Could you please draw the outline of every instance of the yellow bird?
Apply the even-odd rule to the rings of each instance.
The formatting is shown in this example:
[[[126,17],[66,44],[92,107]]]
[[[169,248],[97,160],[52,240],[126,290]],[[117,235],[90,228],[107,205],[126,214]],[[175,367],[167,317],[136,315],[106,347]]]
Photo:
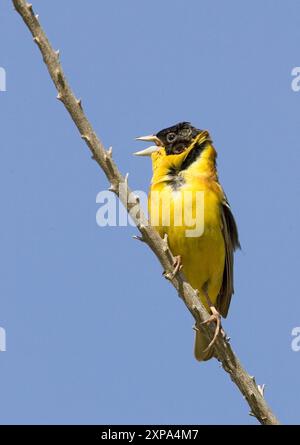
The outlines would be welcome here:
[[[216,328],[213,340],[210,343],[197,327],[194,352],[197,360],[209,360],[214,354],[213,345],[220,330],[221,315],[226,318],[233,292],[233,251],[240,246],[237,227],[226,196],[218,180],[216,161],[217,154],[207,130],[199,130],[186,121],[178,124],[160,131],[156,134],[137,138],[138,140],[154,142],[155,145],[134,154],[141,156],[151,156],[153,172],[148,204],[151,225],[156,228],[162,238],[166,235],[171,250],[176,259],[174,266],[174,273],[181,269],[193,288],[198,290],[200,300],[211,314],[208,323],[215,322]]]

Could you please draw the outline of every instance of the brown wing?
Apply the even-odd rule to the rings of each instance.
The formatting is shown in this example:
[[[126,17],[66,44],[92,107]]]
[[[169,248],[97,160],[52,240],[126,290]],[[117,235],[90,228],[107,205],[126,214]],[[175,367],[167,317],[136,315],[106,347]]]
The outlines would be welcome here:
[[[235,220],[228,202],[225,196],[225,199],[222,204],[221,207],[222,231],[223,233],[225,244],[225,262],[222,285],[218,296],[217,303],[217,308],[222,316],[225,318],[227,315],[233,292],[234,294],[233,277],[233,259],[234,251],[238,248],[240,248],[240,244],[238,234],[237,226]]]

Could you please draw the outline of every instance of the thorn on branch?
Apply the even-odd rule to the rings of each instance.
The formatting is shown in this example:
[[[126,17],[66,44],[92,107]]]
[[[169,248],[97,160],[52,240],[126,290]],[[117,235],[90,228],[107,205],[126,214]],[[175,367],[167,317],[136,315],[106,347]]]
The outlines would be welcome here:
[[[126,173],[124,180],[124,182],[127,188],[128,184],[128,181],[129,173]]]
[[[112,162],[112,148],[111,145],[107,151],[105,151],[104,158],[105,161],[112,175],[114,175],[114,170]]]
[[[192,328],[195,332],[198,332],[199,330],[196,324],[194,324]],[[193,312],[196,312],[196,307],[194,304],[192,308]]]
[[[134,234],[132,238],[139,241],[144,242],[146,241],[144,239],[143,236],[135,235]]]
[[[33,37],[34,42],[39,45],[40,43],[40,42],[39,38],[35,36],[36,37]]]
[[[163,251],[166,252],[169,250],[168,240],[168,236],[169,235],[165,234],[163,240]]]
[[[60,51],[58,48],[55,52],[54,50],[56,57],[57,55],[58,60],[60,57]]]
[[[33,9],[32,4],[28,3],[26,5],[29,11],[32,13]]]
[[[110,191],[114,193],[117,193],[117,187],[113,184],[112,183],[108,189]]]
[[[174,277],[174,276],[172,272],[168,272],[164,271],[162,274],[166,280],[167,279],[168,281],[172,281]]]
[[[62,96],[59,92],[56,97],[58,100],[62,101]]]
[[[104,154],[105,160],[105,161],[110,163],[112,159],[112,147],[108,147],[110,148],[106,151],[105,152],[105,156]]]
[[[256,386],[256,383],[255,376],[250,376],[250,378],[253,382]]]
[[[260,393],[263,398],[264,398],[264,396],[265,386],[267,385],[263,384],[261,385],[257,385],[259,393]]]
[[[81,99],[77,99],[76,101],[80,108],[82,109],[82,100]]]
[[[88,143],[90,143],[90,138],[86,135],[81,135],[82,140],[83,139]]]
[[[39,18],[39,15],[37,13],[35,16],[36,20],[40,19]]]

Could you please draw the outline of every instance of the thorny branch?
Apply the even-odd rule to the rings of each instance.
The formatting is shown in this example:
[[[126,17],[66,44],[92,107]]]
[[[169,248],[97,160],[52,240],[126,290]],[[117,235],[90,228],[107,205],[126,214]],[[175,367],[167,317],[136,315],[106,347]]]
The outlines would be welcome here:
[[[40,24],[38,16],[34,13],[32,5],[23,0],[13,0],[14,7],[21,16],[29,29],[42,55],[47,68],[57,90],[57,98],[63,103],[91,152],[93,158],[99,165],[104,172],[110,184],[110,190],[118,196],[129,212],[135,206],[138,210],[132,216],[141,234],[139,238],[147,244],[157,257],[170,280],[196,321],[196,326],[200,327],[200,323],[206,320],[209,316],[199,299],[195,290],[189,284],[181,272],[175,276],[172,275],[173,267],[173,257],[166,240],[161,239],[157,232],[147,224],[147,220],[140,207],[138,197],[135,198],[135,202],[128,203],[127,197],[131,194],[127,181],[127,176],[123,177],[112,158],[112,149],[105,150],[104,146],[94,131],[83,110],[81,100],[76,98],[71,89],[65,76],[60,63],[59,52],[54,50]],[[250,406],[250,414],[256,417],[261,424],[280,424],[265,401],[263,394],[263,387],[256,384],[255,379],[246,372],[226,339],[219,336],[215,344],[215,351],[218,359],[224,369],[230,376]],[[206,325],[201,325],[202,333],[212,340],[213,334],[213,327]],[[119,194],[119,188],[122,183],[126,193]]]

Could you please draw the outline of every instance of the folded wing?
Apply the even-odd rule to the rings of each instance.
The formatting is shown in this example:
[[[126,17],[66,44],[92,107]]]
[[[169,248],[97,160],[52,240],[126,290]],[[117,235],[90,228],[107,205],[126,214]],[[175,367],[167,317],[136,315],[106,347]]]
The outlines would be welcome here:
[[[233,293],[234,293],[233,274],[233,261],[234,251],[241,246],[240,245],[237,226],[229,204],[225,195],[225,198],[221,205],[221,211],[222,229],[225,245],[225,262],[223,278],[221,289],[217,301],[217,308],[221,315],[225,318],[227,315]]]

